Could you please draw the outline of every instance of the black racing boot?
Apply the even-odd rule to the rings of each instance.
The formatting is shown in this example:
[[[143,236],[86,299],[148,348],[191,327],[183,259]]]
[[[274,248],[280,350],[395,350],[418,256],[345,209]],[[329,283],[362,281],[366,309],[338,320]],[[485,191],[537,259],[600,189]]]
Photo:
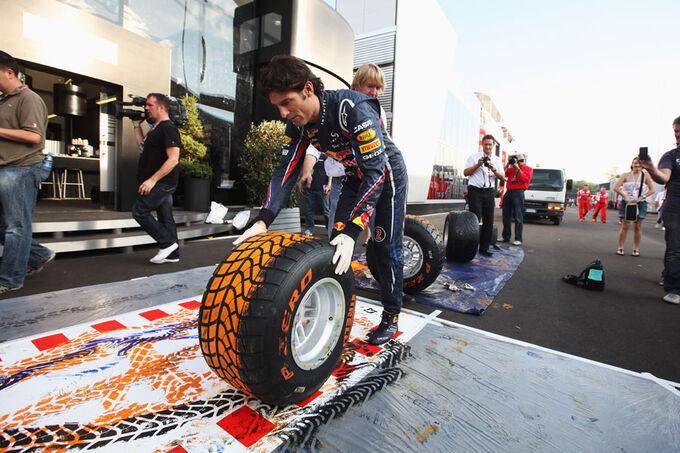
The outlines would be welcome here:
[[[376,329],[368,333],[368,343],[372,345],[380,345],[389,341],[396,333],[398,329],[398,314],[394,315],[389,313],[383,312],[381,321]]]

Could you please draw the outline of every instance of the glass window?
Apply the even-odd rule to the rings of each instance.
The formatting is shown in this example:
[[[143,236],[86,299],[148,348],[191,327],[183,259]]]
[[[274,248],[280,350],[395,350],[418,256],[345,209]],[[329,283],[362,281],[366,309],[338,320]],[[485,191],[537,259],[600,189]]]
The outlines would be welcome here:
[[[262,21],[262,26],[261,47],[267,47],[281,42],[282,15],[272,12],[263,16]]]
[[[254,18],[242,23],[239,28],[239,45],[238,49],[240,54],[246,53],[257,49],[258,26],[259,18]]]

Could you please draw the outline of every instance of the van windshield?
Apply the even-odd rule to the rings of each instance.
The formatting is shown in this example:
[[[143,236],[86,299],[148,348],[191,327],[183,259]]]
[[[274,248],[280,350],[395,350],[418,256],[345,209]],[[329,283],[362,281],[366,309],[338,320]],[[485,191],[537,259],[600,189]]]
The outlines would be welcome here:
[[[564,186],[563,172],[560,170],[554,170],[535,168],[528,190],[551,191],[561,191]]]

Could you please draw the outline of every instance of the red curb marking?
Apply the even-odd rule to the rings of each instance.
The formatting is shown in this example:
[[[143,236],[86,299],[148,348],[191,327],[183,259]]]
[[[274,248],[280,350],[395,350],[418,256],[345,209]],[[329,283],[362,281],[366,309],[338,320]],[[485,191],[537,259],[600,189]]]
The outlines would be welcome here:
[[[368,344],[363,340],[356,338],[351,344],[355,345],[352,349],[359,353],[368,357],[372,357],[381,351],[383,347]]]
[[[201,304],[201,303],[195,300],[194,300],[182,303],[179,304],[179,305],[192,310],[200,308]]]
[[[313,394],[307,399],[297,404],[300,407],[304,407],[306,406],[322,394],[320,391],[317,391]]]
[[[126,329],[127,327],[119,322],[115,320],[110,320],[112,321],[108,321],[92,325],[90,326],[99,332],[104,333],[109,332],[117,330]]]
[[[169,315],[161,310],[157,309],[153,310],[151,310],[146,312],[140,313],[140,315],[150,321],[153,321],[164,317],[169,316]]]
[[[36,339],[31,341],[37,348],[40,351],[42,351],[65,344],[70,341],[66,336],[60,333]]]
[[[397,331],[397,333],[391,338],[394,339],[395,339],[402,335],[404,333],[401,331]]]
[[[231,413],[217,423],[218,425],[247,448],[253,445],[277,426],[270,422],[248,407],[244,406]]]
[[[185,449],[180,445],[179,445],[166,452],[169,453],[188,453],[186,449]]]
[[[357,368],[356,366],[347,364],[348,363],[342,362],[340,366],[335,369],[332,373],[333,376],[337,378],[344,378]]]

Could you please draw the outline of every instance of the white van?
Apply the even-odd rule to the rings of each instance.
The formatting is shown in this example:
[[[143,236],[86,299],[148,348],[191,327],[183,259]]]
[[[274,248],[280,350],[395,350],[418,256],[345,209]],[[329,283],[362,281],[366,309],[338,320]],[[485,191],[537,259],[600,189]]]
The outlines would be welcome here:
[[[525,191],[524,214],[524,218],[539,218],[550,219],[555,225],[559,225],[562,221],[566,205],[566,195],[568,190],[572,189],[573,180],[565,180],[565,174],[564,169],[534,168],[532,178],[528,190]]]

